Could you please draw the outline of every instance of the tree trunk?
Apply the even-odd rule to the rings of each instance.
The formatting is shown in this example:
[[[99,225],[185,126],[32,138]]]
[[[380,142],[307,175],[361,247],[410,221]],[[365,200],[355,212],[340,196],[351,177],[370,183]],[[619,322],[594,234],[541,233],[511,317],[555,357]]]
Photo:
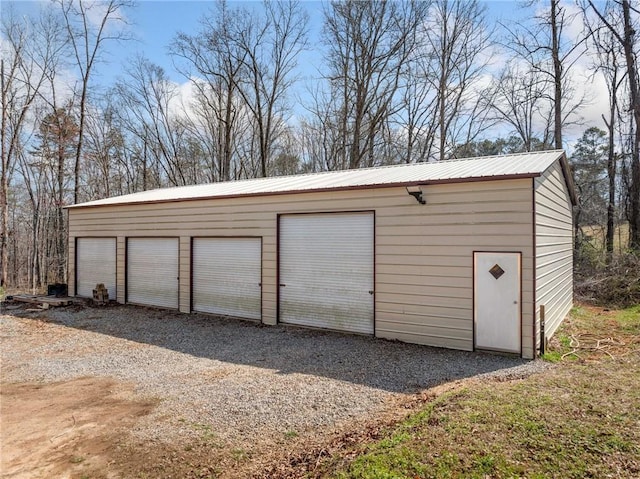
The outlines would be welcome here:
[[[36,294],[38,283],[40,277],[39,260],[38,236],[39,218],[38,210],[34,206],[33,217],[32,245],[31,266],[31,284],[32,294]]]
[[[448,63],[449,59],[446,44],[448,40],[448,28],[447,21],[448,19],[447,4],[445,1],[444,6],[445,12],[443,24],[443,32],[442,36],[443,40],[443,51],[439,53],[442,55],[441,62],[442,68],[439,79],[438,92],[439,105],[438,109],[439,119],[438,117],[440,151],[439,152],[439,160],[441,161],[445,160],[445,156],[446,134],[447,136],[446,126],[445,109],[447,104],[446,99],[448,76]]]
[[[83,142],[86,111],[86,104],[87,84],[89,72],[88,69],[83,81],[83,85],[80,102],[79,120],[78,129],[79,127],[78,138],[76,149],[74,167],[74,204],[79,203],[79,187],[81,158]]]
[[[232,123],[233,111],[233,86],[230,81],[227,86],[225,101],[224,139],[223,149],[224,149],[222,161],[220,167],[220,181],[229,181],[230,179],[231,162],[233,150],[232,146],[233,138],[233,127]]]
[[[559,0],[551,0],[551,14],[552,44],[552,56],[554,76],[554,140],[556,149],[562,149],[562,62],[560,59],[559,51],[560,47],[559,42],[560,41],[557,20],[558,11],[557,11]]]
[[[56,253],[55,257],[56,263],[56,271],[55,282],[64,282],[64,267],[66,255],[65,254],[65,235],[63,207],[64,197],[64,152],[60,146],[58,162],[57,180],[58,182],[58,195],[56,209],[57,217],[56,234]]]
[[[5,85],[4,60],[0,60],[0,79],[2,98],[1,135],[1,157],[2,165],[0,183],[0,199],[1,217],[0,224],[1,228],[0,249],[0,287],[4,287],[7,285],[8,267],[8,244],[9,240],[8,225],[8,174],[7,170],[9,162],[7,156],[6,142],[7,128],[7,113],[5,93]]]
[[[349,167],[351,169],[355,169],[360,167],[360,150],[361,128],[361,113],[360,100],[358,95],[356,102],[356,114],[354,115],[353,124],[352,142],[350,150]]]
[[[0,287],[7,287],[8,269],[9,225],[8,190],[8,175],[3,167],[1,181],[0,202],[2,210],[2,219],[0,224],[2,228],[2,236],[0,241],[1,255],[1,268]]]
[[[633,141],[631,159],[631,179],[629,195],[630,195],[630,248],[637,251],[640,250],[640,93],[638,90],[638,74],[635,59],[634,45],[635,39],[635,32],[630,13],[630,7],[629,0],[623,0],[622,3],[624,23],[624,48],[630,94],[630,98],[633,111],[635,126]]]
[[[615,221],[615,206],[616,184],[616,162],[615,153],[610,152],[611,156],[609,157],[607,166],[609,183],[609,196],[607,212],[606,248],[609,257],[613,255],[614,245]]]
[[[608,260],[612,257],[614,246],[615,220],[616,181],[617,159],[615,153],[615,125],[617,105],[616,104],[616,94],[615,89],[611,95],[612,99],[609,122],[605,121],[608,131],[607,173],[609,186],[608,191],[607,221],[606,238],[605,242]],[[612,87],[615,88],[615,74],[612,81]]]

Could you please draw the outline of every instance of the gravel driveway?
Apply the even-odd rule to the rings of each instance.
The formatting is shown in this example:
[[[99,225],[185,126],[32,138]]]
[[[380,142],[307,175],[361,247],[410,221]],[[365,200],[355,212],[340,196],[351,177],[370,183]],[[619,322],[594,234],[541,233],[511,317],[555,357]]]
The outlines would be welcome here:
[[[116,306],[105,308],[73,307],[37,312],[23,310],[9,311],[0,316],[2,382],[55,381],[87,376],[106,376],[132,383],[140,397],[158,397],[159,403],[153,414],[140,421],[133,433],[146,441],[199,434],[197,424],[210,428],[223,440],[238,443],[252,442],[259,435],[303,434],[371,416],[383,410],[396,399],[447,381],[479,375],[522,376],[543,367],[541,363],[502,356],[446,350],[356,336],[279,326],[273,327],[235,320],[183,314],[129,306]]]

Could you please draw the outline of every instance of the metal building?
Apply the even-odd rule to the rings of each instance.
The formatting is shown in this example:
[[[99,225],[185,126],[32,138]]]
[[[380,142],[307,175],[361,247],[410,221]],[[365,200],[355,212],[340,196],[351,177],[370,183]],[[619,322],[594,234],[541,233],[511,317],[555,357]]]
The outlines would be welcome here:
[[[482,349],[508,352],[531,358],[538,353],[541,340],[540,306],[545,306],[546,319],[543,334],[549,338],[572,306],[572,207],[576,200],[566,158],[562,151],[542,152],[239,181],[160,189],[69,206],[69,292],[88,297],[97,283],[104,283],[117,302],[172,308],[187,313],[195,311],[256,320],[268,324],[282,323],[367,334],[414,343],[467,350]]]

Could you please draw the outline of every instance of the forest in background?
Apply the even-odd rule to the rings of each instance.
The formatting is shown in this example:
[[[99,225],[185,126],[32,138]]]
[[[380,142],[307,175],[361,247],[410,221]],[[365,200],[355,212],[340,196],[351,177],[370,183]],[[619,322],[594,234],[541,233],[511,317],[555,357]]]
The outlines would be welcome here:
[[[100,82],[99,73],[110,50],[126,48],[134,37],[125,12],[137,7],[131,0],[54,0],[43,4],[36,15],[19,15],[4,3],[0,22],[2,127],[1,132],[1,283],[4,288],[38,290],[50,283],[66,282],[67,231],[65,205],[156,188],[260,177],[530,151],[567,148],[567,129],[579,127],[585,133],[573,144],[570,159],[580,199],[575,215],[576,263],[583,282],[594,291],[602,290],[602,281],[639,272],[637,253],[640,247],[640,93],[637,64],[638,3],[627,0],[529,1],[513,5],[531,14],[527,22],[503,24],[488,16],[484,3],[473,0],[377,1],[334,1],[323,4],[322,50],[318,50],[318,78],[301,98],[291,94],[300,82],[298,64],[301,52],[311,50],[308,12],[299,1],[265,2],[260,9],[249,9],[241,3],[215,2],[192,33],[177,32],[168,48],[176,69],[189,83],[191,94],[186,98],[164,69],[138,53],[131,57],[111,86]],[[580,113],[596,98],[608,98],[598,125],[586,124]],[[605,88],[589,88],[596,77]],[[587,78],[577,73],[586,64]]]

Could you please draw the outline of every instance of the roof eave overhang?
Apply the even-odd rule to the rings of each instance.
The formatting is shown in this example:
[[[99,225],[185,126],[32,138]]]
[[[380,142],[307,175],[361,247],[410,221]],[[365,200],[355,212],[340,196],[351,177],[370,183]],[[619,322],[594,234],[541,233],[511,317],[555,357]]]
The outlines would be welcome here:
[[[559,159],[561,167],[565,181],[570,197],[573,206],[578,206],[578,199],[571,169],[566,155],[564,151]]]
[[[100,204],[82,204],[64,206],[64,209],[77,209],[140,205],[171,203],[193,201],[228,199],[250,197],[255,197],[328,192],[371,189],[404,187],[414,185],[428,185],[461,183],[506,180],[529,179],[541,176],[541,173],[527,173],[506,175],[484,176],[461,178],[453,178],[430,180],[405,181],[401,182],[338,187],[331,187],[311,189],[304,189],[270,192],[259,192],[235,194],[205,196],[138,201],[129,201]]]

